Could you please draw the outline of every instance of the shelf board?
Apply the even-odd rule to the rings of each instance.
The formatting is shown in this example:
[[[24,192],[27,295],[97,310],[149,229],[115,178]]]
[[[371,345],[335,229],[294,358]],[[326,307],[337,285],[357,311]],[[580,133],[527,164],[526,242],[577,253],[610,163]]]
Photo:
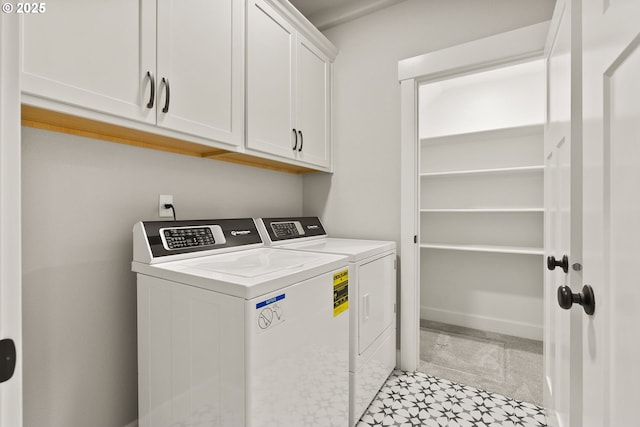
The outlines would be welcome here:
[[[488,129],[452,134],[446,135],[442,135],[420,138],[420,142],[429,144],[436,143],[449,143],[453,141],[468,141],[480,138],[488,138],[496,136],[515,136],[537,134],[543,135],[544,129],[544,124],[530,124],[526,125],[504,128],[492,129]]]
[[[318,170],[254,156],[248,154],[210,147],[205,145],[107,123],[66,114],[28,105],[22,103],[21,110],[21,121],[23,126],[69,134],[169,152],[197,157],[223,161],[261,168],[296,174],[316,173]]]
[[[469,175],[494,174],[501,173],[516,173],[537,172],[541,172],[545,169],[543,165],[536,165],[534,166],[526,166],[516,167],[498,168],[465,170],[455,171],[433,172],[420,173],[420,177],[442,177],[446,176]]]
[[[445,208],[443,209],[420,209],[420,213],[543,213],[545,208],[453,208],[449,209]]]
[[[453,250],[460,251],[483,252],[496,253],[519,254],[540,255],[544,254],[544,248],[530,247],[502,246],[492,245],[479,245],[457,244],[426,243],[425,243],[420,243],[420,249],[430,249]]]

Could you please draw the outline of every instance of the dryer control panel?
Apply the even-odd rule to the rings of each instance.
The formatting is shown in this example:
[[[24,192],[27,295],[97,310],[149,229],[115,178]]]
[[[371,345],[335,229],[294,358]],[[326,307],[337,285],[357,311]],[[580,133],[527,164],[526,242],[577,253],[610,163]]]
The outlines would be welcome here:
[[[290,241],[294,239],[300,239],[305,238],[326,236],[326,233],[318,217],[292,217],[290,218],[262,218],[258,221],[261,228],[261,232],[266,233],[266,237],[271,242]]]
[[[276,238],[288,238],[302,236],[306,234],[299,221],[283,221],[281,222],[271,222],[270,226]]]

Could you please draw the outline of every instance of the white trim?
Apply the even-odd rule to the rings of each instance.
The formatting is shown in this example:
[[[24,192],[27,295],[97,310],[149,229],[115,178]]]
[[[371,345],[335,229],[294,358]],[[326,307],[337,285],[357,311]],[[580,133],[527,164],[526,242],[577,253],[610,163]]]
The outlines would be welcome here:
[[[323,31],[327,29],[372,13],[405,1],[405,0],[352,0],[335,7],[331,7],[308,15],[309,19],[319,30]]]
[[[419,198],[417,182],[418,161],[417,126],[417,86],[414,80],[401,81],[401,164],[403,173],[401,175],[401,243],[400,294],[400,356],[398,360],[399,368],[405,370],[413,371],[417,369],[419,361],[419,313],[420,287],[416,285],[419,277],[419,271],[418,258],[419,248],[413,237],[419,236],[418,223],[418,215]]]
[[[402,60],[398,62],[398,79],[402,81],[408,79],[434,80],[440,78],[494,68],[501,66],[543,57],[544,48],[549,28],[549,21],[540,23],[448,48]]]
[[[338,50],[312,23],[287,0],[265,0],[282,16],[295,27],[297,31],[310,41],[325,55],[329,58],[329,62],[333,62],[337,56]]]
[[[17,353],[17,363],[13,377],[0,385],[0,427],[21,427],[23,422],[22,375],[22,305],[21,282],[22,275],[21,266],[21,147],[19,75],[18,18],[17,16],[3,13],[0,17],[0,195],[0,339],[9,338],[14,341]]]
[[[420,306],[420,315],[422,319],[487,331],[535,340],[542,341],[543,337],[543,326],[535,324],[515,321],[492,317],[446,310],[425,306]]]

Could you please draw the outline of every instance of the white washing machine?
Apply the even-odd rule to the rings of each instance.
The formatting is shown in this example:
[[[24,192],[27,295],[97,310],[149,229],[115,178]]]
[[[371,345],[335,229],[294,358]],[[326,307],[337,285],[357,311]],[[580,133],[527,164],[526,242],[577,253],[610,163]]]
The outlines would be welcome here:
[[[349,256],[350,274],[349,299],[350,321],[350,406],[349,426],[354,426],[360,418],[396,365],[396,244],[392,241],[383,241],[329,238],[318,217],[297,217],[295,218],[261,218],[257,220],[258,227],[264,241],[274,247],[288,250],[321,253],[340,254]]]
[[[161,222],[139,222],[133,227],[134,257],[132,268],[137,274],[139,415],[139,427],[169,427],[187,425],[269,427],[346,426],[348,422],[349,376],[349,326],[348,289],[350,272],[347,257],[339,255],[285,251],[264,247],[254,221],[250,219],[237,219]]]

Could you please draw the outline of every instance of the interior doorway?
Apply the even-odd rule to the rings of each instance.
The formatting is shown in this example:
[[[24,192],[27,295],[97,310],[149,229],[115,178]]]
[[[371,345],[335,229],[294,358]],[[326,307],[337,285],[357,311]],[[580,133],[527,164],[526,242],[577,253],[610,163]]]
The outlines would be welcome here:
[[[465,360],[454,355],[463,354],[470,362],[485,361],[485,366],[467,368],[507,380],[506,360],[513,357],[508,351],[527,349],[539,359],[515,370],[536,370],[535,390],[528,390],[538,404],[542,403],[543,276],[544,173],[545,69],[543,55],[548,23],[543,23],[399,62],[402,99],[402,157],[403,165],[401,315],[401,368],[418,370],[426,353],[432,358],[430,370],[436,365],[448,372],[459,371]],[[469,342],[483,343],[485,349],[470,358]],[[442,360],[454,360],[459,366],[443,366]],[[507,342],[504,337],[516,337],[513,343]]]
[[[543,192],[544,162],[543,158],[545,107],[545,65],[542,58],[434,81],[422,82],[418,89],[418,213],[420,304],[420,371],[522,400],[542,405],[543,272],[542,268],[544,219]]]

